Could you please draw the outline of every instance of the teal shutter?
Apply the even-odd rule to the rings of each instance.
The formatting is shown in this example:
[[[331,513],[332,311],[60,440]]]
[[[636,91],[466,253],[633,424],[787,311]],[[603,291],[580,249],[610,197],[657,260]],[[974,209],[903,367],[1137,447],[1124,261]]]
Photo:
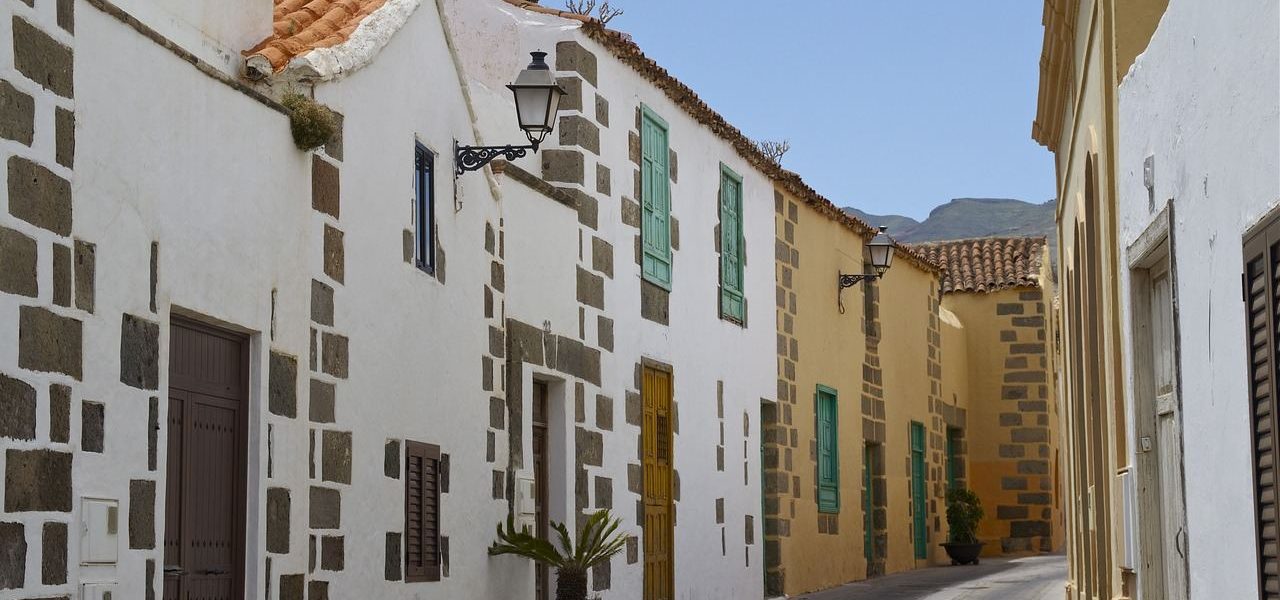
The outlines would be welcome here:
[[[925,437],[923,424],[913,421],[910,425],[911,472],[911,491],[913,511],[913,524],[915,559],[927,559],[927,509],[925,496],[926,490],[924,458]]]
[[[839,493],[838,428],[838,409],[836,391],[819,385],[816,395],[818,464],[818,495],[817,500],[819,513],[839,513],[840,502]]]
[[[721,316],[743,322],[745,317],[743,286],[743,259],[742,186],[742,178],[727,167],[722,165],[722,173],[720,189],[720,231],[721,263],[720,267],[721,307]]]
[[[669,290],[671,284],[670,209],[670,194],[668,172],[669,149],[667,124],[647,107],[643,107],[641,134],[642,158],[641,162],[642,226],[641,232],[643,251],[642,270],[644,278]]]

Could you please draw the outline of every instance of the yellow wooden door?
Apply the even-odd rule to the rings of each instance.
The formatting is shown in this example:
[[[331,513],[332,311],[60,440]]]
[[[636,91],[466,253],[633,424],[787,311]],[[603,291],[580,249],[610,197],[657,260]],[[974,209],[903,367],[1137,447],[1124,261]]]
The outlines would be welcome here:
[[[644,409],[642,429],[644,483],[644,600],[672,600],[674,596],[673,588],[674,562],[673,558],[672,479],[672,441],[671,416],[672,382],[670,372],[645,367],[642,391]]]

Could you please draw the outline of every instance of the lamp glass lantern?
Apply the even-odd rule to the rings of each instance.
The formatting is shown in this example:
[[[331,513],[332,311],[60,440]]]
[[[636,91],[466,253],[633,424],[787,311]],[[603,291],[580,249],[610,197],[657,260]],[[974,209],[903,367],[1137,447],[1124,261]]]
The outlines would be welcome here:
[[[565,92],[556,82],[551,70],[545,61],[546,52],[531,52],[532,60],[528,67],[520,72],[514,83],[507,86],[513,93],[515,101],[519,127],[523,130],[535,149],[554,128],[559,104]]]
[[[867,243],[866,248],[869,255],[871,264],[877,275],[882,276],[890,268],[892,261],[894,252],[894,243],[890,237],[886,234],[887,227],[881,225],[878,232],[871,241]]]

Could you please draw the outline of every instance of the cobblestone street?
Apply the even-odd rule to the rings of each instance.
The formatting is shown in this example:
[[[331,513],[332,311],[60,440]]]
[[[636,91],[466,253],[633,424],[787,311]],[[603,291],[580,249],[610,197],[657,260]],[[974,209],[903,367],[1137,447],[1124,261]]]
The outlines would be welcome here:
[[[1006,559],[984,559],[980,565],[961,567],[936,567],[900,573],[799,596],[796,600],[1060,600],[1065,597],[1063,590],[1067,565],[1066,557],[1061,555]]]

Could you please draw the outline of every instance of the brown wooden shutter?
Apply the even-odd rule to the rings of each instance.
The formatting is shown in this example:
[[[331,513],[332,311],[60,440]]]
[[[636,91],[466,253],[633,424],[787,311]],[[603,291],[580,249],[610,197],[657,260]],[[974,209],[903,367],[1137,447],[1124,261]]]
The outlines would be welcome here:
[[[440,454],[438,446],[406,440],[405,496],[405,576],[407,582],[440,581],[440,555],[439,532]]]
[[[1267,600],[1280,598],[1280,551],[1277,526],[1277,449],[1276,436],[1278,432],[1275,387],[1277,376],[1277,345],[1280,341],[1280,259],[1280,221],[1267,226],[1246,241],[1244,249],[1244,297],[1246,305],[1250,401],[1253,428],[1255,500],[1260,597]]]

